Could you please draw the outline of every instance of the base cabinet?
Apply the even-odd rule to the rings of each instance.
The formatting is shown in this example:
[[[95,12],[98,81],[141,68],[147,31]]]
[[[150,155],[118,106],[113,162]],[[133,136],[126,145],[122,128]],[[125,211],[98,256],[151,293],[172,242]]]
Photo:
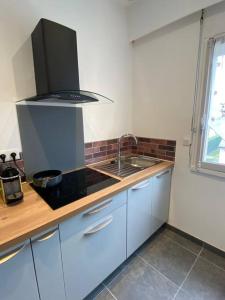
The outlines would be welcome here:
[[[25,243],[17,246],[5,252],[0,253],[0,300],[39,300],[38,288],[37,285],[33,261],[30,243],[31,242],[27,241]]]
[[[60,244],[59,233],[58,227],[50,230],[32,238],[32,247],[34,262],[39,290],[40,296],[40,300],[66,300],[65,296],[64,283]]]
[[[150,237],[152,233],[151,212],[152,193],[153,185],[152,178],[145,180],[138,184],[132,187],[128,191],[127,217],[127,258],[138,248]]]
[[[126,259],[126,206],[125,204],[120,207],[100,218],[100,219],[77,231],[76,222],[75,218],[67,221],[60,225],[60,232],[63,263],[66,293],[68,300],[78,300],[82,299],[86,296],[96,287]]]
[[[134,252],[160,227],[168,220],[170,198],[171,170],[165,170],[155,176],[143,181],[123,192],[101,202],[97,205],[73,217],[62,223],[58,227],[33,238],[4,252],[0,252],[0,300],[79,300],[84,298]]]
[[[132,187],[128,191],[127,214],[127,258],[133,253],[155,232],[168,220],[170,199],[171,174],[171,170],[166,170],[161,173],[142,182]]]
[[[170,200],[171,178],[171,170],[166,170],[152,178],[153,182],[152,197],[152,218],[151,216],[152,224],[152,229],[154,233],[157,229],[158,229],[165,223],[168,221],[169,211]]]

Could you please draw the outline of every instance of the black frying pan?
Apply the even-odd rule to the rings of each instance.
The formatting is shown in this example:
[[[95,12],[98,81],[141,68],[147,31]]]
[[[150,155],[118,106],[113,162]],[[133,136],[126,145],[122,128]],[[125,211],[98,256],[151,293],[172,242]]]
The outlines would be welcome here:
[[[58,170],[45,170],[47,171],[42,171],[37,173],[33,175],[33,184],[37,187],[46,188],[53,187],[59,184],[62,180],[62,172]]]

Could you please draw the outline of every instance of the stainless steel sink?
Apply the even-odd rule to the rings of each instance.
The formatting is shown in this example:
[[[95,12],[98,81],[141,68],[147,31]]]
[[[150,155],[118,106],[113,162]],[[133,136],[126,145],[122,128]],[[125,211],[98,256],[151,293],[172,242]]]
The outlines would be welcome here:
[[[144,169],[155,165],[161,162],[161,160],[150,157],[142,156],[132,156],[128,157],[121,157],[120,164],[117,159],[110,162],[104,163],[97,166],[95,166],[95,168],[120,177],[126,177],[131,175]]]
[[[136,167],[145,168],[153,166],[161,161],[154,158],[143,156],[133,156],[131,157],[126,157],[125,156],[124,161],[132,166]]]

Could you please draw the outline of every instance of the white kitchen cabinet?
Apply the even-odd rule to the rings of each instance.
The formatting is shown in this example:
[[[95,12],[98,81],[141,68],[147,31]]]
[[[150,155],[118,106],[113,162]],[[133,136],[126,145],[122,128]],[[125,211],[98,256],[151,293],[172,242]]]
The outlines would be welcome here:
[[[34,262],[39,290],[40,298],[42,300],[65,300],[65,294],[63,273],[60,244],[59,233],[58,227],[47,231],[48,232],[43,232],[39,235],[32,238],[32,246]]]
[[[163,171],[151,179],[153,179],[152,201],[152,228],[154,232],[159,228],[166,222],[168,221],[169,210],[170,200],[171,178],[171,170],[165,170],[167,171]]]
[[[96,287],[126,259],[126,191],[118,195],[113,197],[112,204],[113,210],[110,211],[110,206],[103,205],[102,208],[94,208],[61,224],[60,225],[60,233],[65,283],[67,300],[78,300],[82,299],[86,296]],[[80,220],[79,225],[76,221]],[[113,203],[116,203],[117,208]],[[98,213],[100,217],[98,218]]]
[[[31,249],[30,245],[30,241],[26,241],[26,242],[10,249],[5,252],[0,252],[0,300],[39,300],[38,288],[37,286],[34,267]]]
[[[148,178],[150,179],[145,180],[138,184],[132,187],[128,191],[127,216],[127,258],[141,245],[150,237],[153,231],[152,229],[151,214],[151,209],[152,195],[153,185],[152,178]]]

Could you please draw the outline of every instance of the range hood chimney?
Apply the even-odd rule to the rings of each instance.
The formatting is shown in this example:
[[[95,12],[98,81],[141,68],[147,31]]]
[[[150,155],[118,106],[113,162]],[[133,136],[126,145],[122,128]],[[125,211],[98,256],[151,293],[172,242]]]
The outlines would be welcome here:
[[[77,52],[77,42],[76,31],[47,19],[41,19],[31,35],[32,41],[34,66],[37,96],[25,99],[23,101],[35,103],[33,102],[52,104],[57,103],[62,105],[67,104],[77,104],[89,102],[113,102],[113,101],[99,94],[87,91],[80,90],[79,79],[78,59]]]

